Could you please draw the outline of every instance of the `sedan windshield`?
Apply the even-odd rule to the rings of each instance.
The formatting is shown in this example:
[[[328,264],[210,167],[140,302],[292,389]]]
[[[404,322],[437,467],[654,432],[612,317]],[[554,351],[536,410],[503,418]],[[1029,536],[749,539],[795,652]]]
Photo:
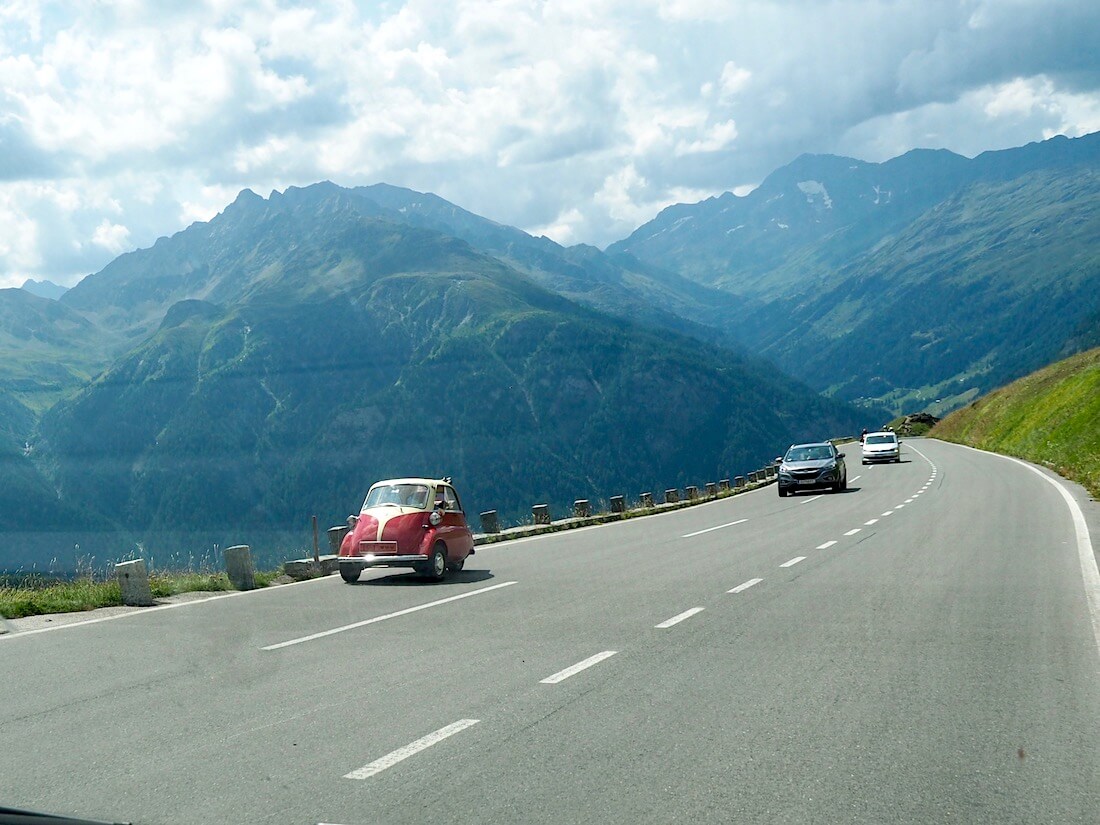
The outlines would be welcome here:
[[[824,460],[832,458],[833,454],[830,447],[823,445],[816,446],[796,447],[789,450],[785,458],[786,462],[811,461]]]
[[[895,443],[895,437],[892,435],[872,435],[874,436],[869,436],[865,439],[865,443],[870,444],[891,444]]]
[[[362,510],[386,505],[395,506],[414,507],[420,509],[426,508],[430,489],[425,485],[415,484],[388,484],[374,487],[370,490],[363,505]]]

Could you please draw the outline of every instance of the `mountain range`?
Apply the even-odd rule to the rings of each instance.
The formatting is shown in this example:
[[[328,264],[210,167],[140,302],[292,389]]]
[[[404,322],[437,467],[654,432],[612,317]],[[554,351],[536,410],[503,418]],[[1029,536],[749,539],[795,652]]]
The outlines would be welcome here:
[[[1100,136],[1046,142],[969,159],[942,151],[916,151],[879,165],[833,156],[804,156],[771,175],[753,193],[673,206],[605,252],[585,245],[566,247],[475,215],[436,196],[382,184],[348,189],[326,182],[262,197],[246,189],[220,215],[118,258],[61,295],[44,296],[36,284],[0,296],[0,567],[74,563],[81,554],[112,558],[132,552],[178,560],[218,544],[249,542],[270,559],[309,542],[309,515],[338,524],[378,477],[415,474],[454,475],[471,514],[490,507],[517,521],[538,501],[562,513],[576,497],[594,499],[713,480],[755,468],[793,441],[854,432],[899,411],[944,411],[1056,358],[1100,343]]]
[[[946,151],[916,150],[878,165],[844,157],[805,155],[773,173],[746,197],[727,194],[697,203],[672,206],[607,251],[614,257],[628,254],[648,264],[741,298],[728,330],[748,350],[764,356],[818,390],[852,401],[885,405],[896,412],[924,409],[940,413],[1058,358],[1086,347],[1100,327],[1100,133],[1073,139],[1062,137],[968,159]]]
[[[21,424],[8,436],[6,501],[30,489],[37,509],[16,507],[5,529],[19,535],[20,557],[0,559],[5,567],[32,558],[74,562],[74,551],[102,556],[135,550],[163,559],[241,540],[262,554],[288,542],[307,543],[310,515],[334,524],[356,509],[369,484],[382,477],[425,474],[454,476],[470,513],[495,507],[507,521],[522,518],[536,502],[549,502],[559,515],[576,498],[598,499],[711,481],[757,467],[795,440],[854,430],[861,423],[856,411],[787,378],[764,361],[720,345],[718,331],[661,309],[642,313],[646,271],[629,269],[591,248],[569,250],[454,209],[446,218],[461,225],[446,234],[442,202],[391,187],[350,190],[324,183],[262,198],[246,190],[216,218],[119,258],[44,307],[35,295],[0,296],[0,305],[23,301],[44,319],[25,350],[29,371],[40,351],[67,365],[68,393],[37,415],[28,399],[45,397],[5,376],[8,402],[21,405]],[[89,344],[107,364],[87,378],[76,367],[90,368]],[[57,524],[39,507],[48,492],[57,498]],[[710,294],[706,287],[688,287],[686,301]],[[398,197],[428,205],[401,212]],[[69,338],[49,335],[76,318]],[[562,295],[540,285],[555,278],[562,280]],[[86,514],[95,530],[74,529]],[[14,309],[3,329],[14,335]]]

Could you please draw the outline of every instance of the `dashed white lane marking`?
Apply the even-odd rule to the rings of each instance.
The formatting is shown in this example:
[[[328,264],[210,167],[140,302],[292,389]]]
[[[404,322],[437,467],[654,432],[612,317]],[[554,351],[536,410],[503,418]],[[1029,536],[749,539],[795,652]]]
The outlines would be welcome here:
[[[906,499],[904,503],[909,504],[907,503],[912,503],[914,499],[912,497],[907,499]]]
[[[409,614],[433,607],[471,597],[516,584],[516,581],[509,581],[434,601],[347,625],[266,646],[260,649],[267,651],[280,649],[354,629]]]
[[[837,544],[837,540],[830,540],[816,547],[816,549],[821,550],[828,549],[828,548]]]
[[[859,480],[861,477],[861,475],[858,475],[848,480],[853,482]]]
[[[813,497],[806,498],[799,502],[800,504],[804,504],[812,502],[817,500],[823,498],[823,495],[811,496]]]
[[[797,556],[780,565],[780,567],[784,568],[788,568],[800,562],[806,558],[805,556]]]
[[[616,654],[618,651],[603,651],[577,663],[540,681],[543,684],[556,684]]]
[[[905,504],[897,504],[894,509],[896,510],[901,509],[905,507]]]
[[[739,593],[750,588],[764,580],[761,578],[753,578],[731,589],[727,592],[732,594]]]
[[[889,516],[893,514],[893,510],[887,510],[889,511],[884,511],[881,515],[881,517],[885,517]]]
[[[854,528],[844,533],[845,536],[851,536],[856,534],[861,531],[861,528]]]
[[[694,607],[679,614],[665,621],[655,625],[655,628],[662,629],[669,628],[704,610],[704,607]]]
[[[870,526],[875,524],[879,521],[878,520],[877,518],[872,518],[864,523],[865,526]]]
[[[361,780],[371,777],[467,728],[476,724],[481,720],[471,719],[461,719],[388,754],[360,768],[345,775],[344,778]]]
[[[728,527],[737,525],[746,522],[748,518],[744,518],[724,524],[689,533],[680,537],[682,538],[688,538]]]

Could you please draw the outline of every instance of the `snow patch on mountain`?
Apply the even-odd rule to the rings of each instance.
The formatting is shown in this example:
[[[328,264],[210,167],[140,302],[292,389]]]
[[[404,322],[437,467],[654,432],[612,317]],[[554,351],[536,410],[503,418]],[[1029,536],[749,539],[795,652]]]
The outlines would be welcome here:
[[[820,197],[826,209],[832,209],[832,199],[823,184],[815,180],[805,180],[797,183],[797,187],[806,195],[807,202],[812,204],[815,198]]]

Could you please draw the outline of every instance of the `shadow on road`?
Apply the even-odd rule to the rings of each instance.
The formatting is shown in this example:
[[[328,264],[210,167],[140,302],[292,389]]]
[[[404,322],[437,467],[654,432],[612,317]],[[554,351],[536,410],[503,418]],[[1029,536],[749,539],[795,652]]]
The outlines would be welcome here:
[[[414,572],[409,572],[389,575],[377,578],[356,581],[353,586],[441,586],[482,582],[495,578],[489,570],[474,569],[455,572],[450,572],[443,581],[435,582]]]

